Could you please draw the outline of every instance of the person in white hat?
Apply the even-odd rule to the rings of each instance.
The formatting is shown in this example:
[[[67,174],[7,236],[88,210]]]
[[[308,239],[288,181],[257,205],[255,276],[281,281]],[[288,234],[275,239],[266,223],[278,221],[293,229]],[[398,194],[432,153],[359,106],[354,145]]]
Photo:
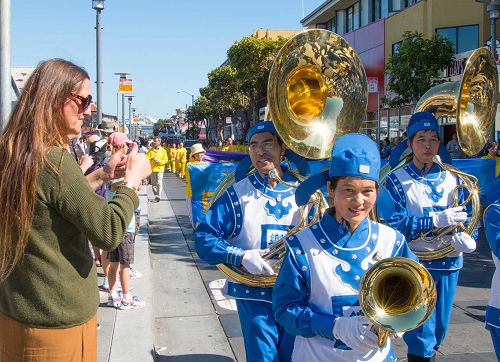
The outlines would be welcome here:
[[[192,145],[190,150],[193,161],[188,162],[186,169],[186,200],[189,217],[193,229],[195,229],[199,223],[193,221],[192,216],[192,191],[190,173],[189,169],[191,165],[207,163],[203,161],[203,156],[205,155],[205,151],[201,143],[196,143]]]

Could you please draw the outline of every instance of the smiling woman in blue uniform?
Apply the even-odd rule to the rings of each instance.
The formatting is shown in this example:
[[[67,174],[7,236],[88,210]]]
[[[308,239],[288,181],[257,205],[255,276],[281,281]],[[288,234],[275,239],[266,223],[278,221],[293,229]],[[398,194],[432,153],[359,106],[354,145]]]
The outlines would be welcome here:
[[[250,273],[260,275],[273,275],[274,271],[262,257],[268,247],[286,234],[288,230],[299,223],[301,215],[294,197],[296,189],[279,183],[267,176],[270,171],[276,169],[283,180],[289,183],[298,183],[286,167],[279,164],[286,147],[278,137],[272,122],[259,122],[251,128],[248,134],[250,159],[257,172],[240,180],[226,190],[224,194],[216,200],[207,212],[205,221],[198,226],[195,235],[196,250],[200,258],[212,265],[222,263],[243,267]],[[247,361],[289,361],[293,339],[275,322],[272,310],[272,288],[251,287],[229,280],[226,284],[226,291],[229,296],[236,298],[239,317],[244,339]]]
[[[386,186],[394,201],[394,212],[386,220],[387,224],[402,232],[408,240],[414,239],[417,234],[437,228],[458,225],[467,221],[468,217],[462,207],[450,207],[453,201],[452,192],[459,182],[456,176],[432,161],[438,153],[445,162],[451,162],[451,158],[439,140],[439,127],[436,119],[430,112],[418,112],[411,117],[407,129],[408,139],[403,140],[396,148],[391,156],[391,164],[394,156],[396,160],[408,146],[413,151],[413,160],[407,165],[391,173],[388,177]],[[448,257],[421,262],[433,276],[437,289],[437,303],[434,311],[426,322],[418,328],[405,334],[404,339],[408,346],[408,361],[434,361],[436,351],[443,341],[447,330],[460,269],[463,265],[463,252],[471,252],[475,250],[475,241],[467,234],[460,231],[443,237],[444,241],[449,241],[456,251]],[[412,251],[432,251],[440,248],[440,240],[430,243],[423,241],[413,241],[409,244]],[[459,200],[463,201],[463,193],[459,194]]]
[[[289,250],[281,268],[273,292],[273,307],[276,319],[289,333],[296,336],[292,358],[294,362],[311,361],[395,361],[396,357],[389,340],[383,348],[378,348],[377,336],[371,329],[371,325],[360,309],[358,297],[359,284],[363,275],[377,259],[398,256],[416,258],[409,249],[402,234],[387,226],[368,220],[367,216],[376,202],[380,167],[380,158],[377,146],[368,136],[360,134],[348,134],[339,138],[333,148],[330,170],[311,177],[302,183],[297,192],[297,198],[307,199],[312,191],[327,184],[328,193],[333,200],[335,207],[329,209],[319,222],[286,239]]]
[[[488,194],[488,201],[489,205],[486,209],[483,216],[486,238],[492,250],[492,256],[496,269],[492,279],[490,299],[487,306],[485,319],[486,325],[486,329],[490,331],[492,340],[498,361],[500,358],[500,177],[497,177],[494,183],[491,184]]]

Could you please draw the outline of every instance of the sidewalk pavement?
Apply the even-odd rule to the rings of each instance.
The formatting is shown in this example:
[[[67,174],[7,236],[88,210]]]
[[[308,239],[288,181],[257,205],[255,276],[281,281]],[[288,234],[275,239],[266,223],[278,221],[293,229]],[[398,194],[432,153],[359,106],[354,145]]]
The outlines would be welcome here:
[[[135,266],[145,274],[143,278],[133,282],[135,292],[146,300],[146,309],[137,311],[118,311],[104,306],[107,298],[100,298],[104,305],[99,308],[98,317],[102,327],[99,333],[99,361],[110,361],[121,353],[118,348],[138,349],[141,356],[121,361],[150,361],[154,353],[156,361],[193,362],[212,362],[245,361],[243,341],[234,302],[223,297],[220,290],[224,276],[216,267],[210,266],[199,259],[194,248],[193,233],[189,222],[185,200],[185,182],[170,173],[165,173],[162,200],[158,203],[148,202],[150,249],[150,261],[138,257]],[[488,245],[481,234],[476,252],[465,257],[465,268],[461,271],[448,334],[437,355],[437,361],[496,361],[489,335],[484,328],[484,316],[494,267]],[[144,218],[141,218],[141,242],[136,238],[136,257],[140,255],[147,259],[149,254],[145,248]],[[406,360],[406,345],[399,339],[394,345],[401,362]],[[131,316],[128,321],[132,327],[118,328],[125,313]],[[145,289],[148,280],[154,285],[154,296]],[[154,320],[154,337],[150,333],[149,322]],[[123,333],[125,343],[119,343],[119,333]],[[144,194],[141,198],[141,204],[146,203]]]
[[[131,279],[132,294],[140,296],[146,303],[145,309],[136,310],[120,310],[107,306],[108,293],[100,290],[100,305],[98,311],[98,322],[100,326],[98,333],[98,362],[105,362],[145,362],[154,360],[153,345],[153,279],[149,253],[148,220],[148,205],[146,191],[146,187],[143,187],[139,195],[141,209],[140,228],[139,232],[135,239],[135,251],[133,267],[143,274],[142,279]],[[100,286],[103,278],[102,268],[98,268],[99,273],[98,278]]]

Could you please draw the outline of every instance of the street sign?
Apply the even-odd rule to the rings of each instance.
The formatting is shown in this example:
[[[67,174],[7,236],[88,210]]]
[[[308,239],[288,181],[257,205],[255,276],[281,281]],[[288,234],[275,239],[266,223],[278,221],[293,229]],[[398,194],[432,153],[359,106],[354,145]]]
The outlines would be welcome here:
[[[119,83],[119,92],[122,93],[132,93],[132,79],[122,78],[120,78]]]
[[[378,93],[378,78],[376,77],[367,77],[368,87],[368,93]]]

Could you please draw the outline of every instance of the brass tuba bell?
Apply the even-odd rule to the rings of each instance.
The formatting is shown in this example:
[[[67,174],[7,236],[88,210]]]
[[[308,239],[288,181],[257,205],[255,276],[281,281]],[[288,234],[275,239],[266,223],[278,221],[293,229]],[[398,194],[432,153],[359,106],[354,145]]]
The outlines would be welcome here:
[[[379,339],[379,348],[385,347],[387,337],[390,335],[415,329],[425,322],[432,312],[435,306],[437,297],[435,283],[429,272],[420,264],[410,259],[401,257],[393,257],[377,261],[362,277],[359,288],[359,302],[364,314],[376,328]]]
[[[365,118],[368,97],[366,74],[359,56],[347,41],[337,34],[327,30],[311,29],[300,33],[293,37],[281,48],[271,68],[268,85],[268,105],[271,119],[277,131],[288,148],[301,156],[311,159],[323,159],[328,158],[336,138],[347,133],[358,132]]]
[[[462,79],[459,81],[443,83],[433,87],[425,93],[417,103],[416,112],[426,111],[433,113],[436,117],[448,116],[456,119],[458,141],[463,151],[469,155],[474,155],[480,152],[491,134],[496,113],[498,100],[498,73],[494,57],[487,48],[478,48],[470,56],[465,67]],[[462,181],[462,185],[457,186],[453,191],[454,201],[453,207],[458,205],[456,194],[460,188],[466,188],[469,194],[462,206],[471,202],[472,216],[467,226],[462,229],[471,236],[478,223],[480,215],[480,205],[478,179],[472,175],[462,172],[454,166],[442,163],[438,157],[434,162],[438,163],[442,168],[453,173]],[[443,240],[443,236],[450,232],[450,228],[432,230],[433,237],[428,237],[430,233],[420,234],[414,240],[410,241],[410,247],[417,245],[419,250],[413,251],[422,260],[433,260],[445,257],[455,252],[454,248],[448,242]],[[387,164],[381,169],[380,178],[383,183],[388,174],[404,166],[411,161],[412,152],[408,149],[401,157],[397,166],[392,168]],[[429,245],[439,240],[440,247],[436,250],[426,250],[425,244]]]
[[[268,106],[271,120],[280,136],[288,148],[300,156],[311,159],[323,159],[329,157],[336,137],[347,133],[359,131],[364,120],[367,103],[367,79],[362,63],[356,52],[347,41],[337,34],[327,30],[311,29],[299,33],[287,41],[278,53],[271,69],[268,82]],[[317,212],[315,218],[308,223],[305,207],[301,207],[302,221],[283,238],[271,245],[270,252],[262,257],[271,265],[275,272],[273,276],[254,275],[247,272],[244,268],[223,264],[216,265],[225,274],[238,282],[251,286],[266,287],[273,286],[286,251],[284,239],[317,221],[321,213]],[[319,210],[327,209],[328,205],[321,192],[317,191],[310,202]],[[226,188],[234,183],[234,172],[223,181],[214,194],[213,201],[224,192]],[[300,183],[305,177],[291,170]]]

